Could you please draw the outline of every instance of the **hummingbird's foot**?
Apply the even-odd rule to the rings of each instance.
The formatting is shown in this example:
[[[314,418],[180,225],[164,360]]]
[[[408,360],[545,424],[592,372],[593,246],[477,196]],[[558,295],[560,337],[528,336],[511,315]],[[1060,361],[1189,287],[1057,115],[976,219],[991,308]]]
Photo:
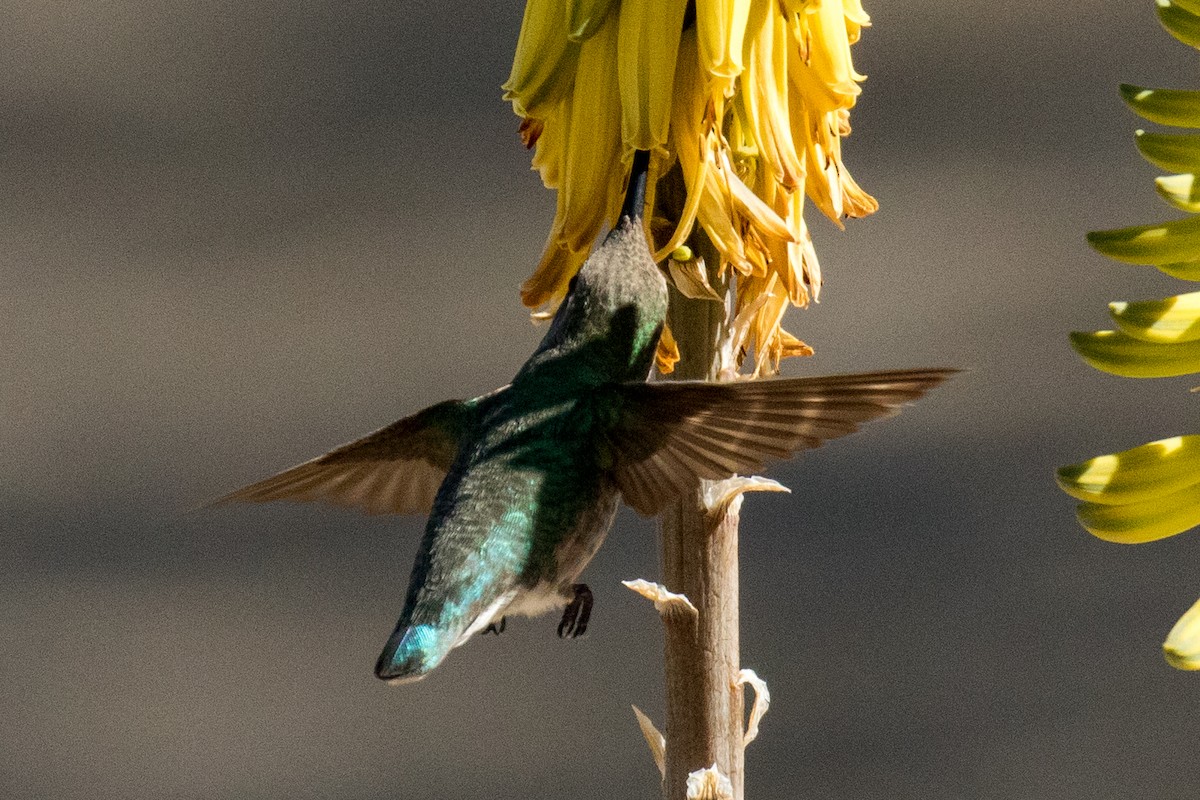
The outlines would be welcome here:
[[[506,617],[501,617],[498,624],[495,622],[490,623],[481,633],[481,635],[493,634],[498,635],[504,631],[506,626]]]
[[[577,638],[585,633],[592,609],[594,600],[592,592],[586,584],[573,584],[574,596],[565,609],[557,630],[559,638]]]

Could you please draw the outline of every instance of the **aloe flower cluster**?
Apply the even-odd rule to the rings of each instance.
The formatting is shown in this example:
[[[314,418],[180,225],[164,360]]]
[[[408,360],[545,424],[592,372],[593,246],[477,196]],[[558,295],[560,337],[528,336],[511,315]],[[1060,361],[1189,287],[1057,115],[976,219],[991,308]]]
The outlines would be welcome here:
[[[1179,534],[1200,524],[1200,435],[1192,434],[1162,440],[1058,469],[1059,486],[1081,502],[1076,513],[1081,524],[1098,538],[1121,543],[1141,543]],[[1089,233],[1088,242],[1102,254],[1127,263],[1152,266],[1173,277],[1200,282],[1200,133],[1137,131],[1137,149],[1152,164],[1172,174],[1157,178],[1156,188],[1163,201],[1188,215],[1171,221]],[[1087,363],[1099,370],[1126,377],[1153,378],[1200,373],[1200,291],[1153,300],[1110,303],[1109,310],[1116,329],[1071,335],[1071,344]],[[1200,91],[1121,86],[1121,96],[1134,112],[1152,123],[1179,128],[1200,129]],[[1175,625],[1163,646],[1167,662],[1180,669],[1200,670],[1200,605],[1199,601]],[[1165,29],[1183,43],[1200,49],[1200,0],[1158,0],[1158,14]]]
[[[602,229],[614,224],[634,151],[651,152],[648,227],[659,262],[674,254],[670,276],[688,294],[709,284],[703,267],[684,245],[698,221],[720,255],[719,274],[737,273],[737,314],[744,319],[756,374],[775,371],[781,358],[813,351],[779,326],[785,310],[817,299],[822,277],[802,211],[806,198],[840,227],[842,217],[861,217],[879,206],[851,177],[842,162],[842,139],[850,133],[849,116],[864,77],[853,69],[849,50],[870,18],[855,0],[528,0],[511,75],[503,88],[521,122],[520,131],[546,187],[557,190],[557,212],[541,262],[521,290],[527,307],[546,310],[558,304]],[[677,168],[687,195],[680,211],[664,213],[654,201],[655,185]],[[670,369],[673,340],[668,330],[660,346],[660,368]]]

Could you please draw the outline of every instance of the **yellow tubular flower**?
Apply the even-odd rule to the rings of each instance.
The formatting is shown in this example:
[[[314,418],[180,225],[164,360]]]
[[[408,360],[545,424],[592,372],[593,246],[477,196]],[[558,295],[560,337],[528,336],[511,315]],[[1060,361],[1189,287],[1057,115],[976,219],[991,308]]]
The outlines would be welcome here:
[[[1058,469],[1059,487],[1082,502],[1077,509],[1078,522],[1094,536],[1117,543],[1136,544],[1173,536],[1200,525],[1200,434],[1162,440]],[[1165,203],[1192,216],[1161,222],[1088,233],[1088,243],[1102,254],[1127,263],[1152,266],[1169,275],[1186,280],[1200,280],[1200,198],[1194,175],[1200,171],[1200,134],[1136,132],[1136,146],[1143,157],[1153,165],[1176,174],[1158,178],[1155,186]],[[1094,368],[1121,376],[1146,379],[1200,373],[1200,291],[1155,300],[1110,303],[1109,312],[1118,330],[1071,333],[1071,346]],[[1200,91],[1120,86],[1120,94],[1132,111],[1151,122],[1193,129],[1200,128]],[[1167,663],[1179,669],[1200,670],[1200,606],[1199,602],[1180,619],[1163,645]],[[1200,0],[1157,0],[1159,19],[1168,32],[1184,43],[1200,48]]]
[[[678,36],[664,36],[661,32],[681,29],[687,5],[686,0],[623,0],[620,12],[617,67],[621,98],[622,142],[627,149],[653,151],[664,145],[667,139],[676,61],[680,40]]]
[[[510,79],[501,87],[505,90],[504,99],[512,101],[515,112],[522,117],[539,117],[545,106],[561,98],[569,91],[579,51],[578,45],[568,39],[566,10],[562,2],[555,0],[530,0],[527,4]]]
[[[696,12],[696,25],[699,41],[699,52],[702,69],[711,76],[714,88],[726,96],[731,96],[734,91],[734,80],[742,73],[742,46],[752,0],[695,0]]]
[[[733,269],[738,285],[735,314],[746,324],[745,350],[752,351],[755,374],[776,372],[781,358],[811,354],[811,349],[779,327],[787,307],[803,307],[818,297],[822,277],[803,212],[805,197],[840,227],[842,216],[859,217],[875,211],[878,204],[851,178],[842,161],[842,139],[850,133],[849,116],[864,78],[853,69],[849,50],[870,20],[856,0],[528,0],[512,74],[503,89],[521,120],[521,133],[545,185],[558,191],[556,217],[540,264],[521,289],[525,305],[545,312],[557,304],[603,228],[615,224],[629,162],[635,149],[652,152],[647,223],[659,261],[686,242],[698,222],[719,255],[718,275]],[[655,182],[681,178],[687,194],[681,206],[668,214],[654,204]],[[660,368],[667,370],[678,356],[671,342],[660,348]],[[695,269],[672,271],[695,284]]]
[[[570,98],[557,105],[541,123],[542,131],[535,160],[546,182],[548,175],[559,179],[556,217],[545,253],[535,273],[522,287],[522,298],[527,306],[536,307],[561,298],[570,279],[586,259],[592,243],[605,220],[611,217],[610,209],[620,204],[621,175],[610,167],[622,157],[620,134],[620,98],[616,77],[612,68],[616,55],[618,35],[617,19],[610,13],[592,37],[581,44]],[[548,137],[549,141],[543,151],[541,140]]]

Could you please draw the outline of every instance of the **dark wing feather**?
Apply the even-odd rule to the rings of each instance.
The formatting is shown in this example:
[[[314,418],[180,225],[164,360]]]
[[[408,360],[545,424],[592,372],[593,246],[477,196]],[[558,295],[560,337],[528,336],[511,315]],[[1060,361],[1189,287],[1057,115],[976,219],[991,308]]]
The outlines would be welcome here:
[[[642,514],[655,515],[669,502],[693,489],[698,478],[719,479],[760,470],[767,460],[786,458],[798,451],[817,447],[827,440],[853,433],[865,422],[895,413],[902,404],[915,400],[953,374],[954,370],[933,369],[725,383],[674,382],[622,384],[617,390],[621,412],[608,437],[615,479],[627,503]]]
[[[369,514],[429,513],[437,491],[456,455],[466,432],[473,422],[478,400],[440,403],[274,476],[242,488],[215,501],[213,505],[237,502],[299,501],[323,501],[334,505],[355,507]]]

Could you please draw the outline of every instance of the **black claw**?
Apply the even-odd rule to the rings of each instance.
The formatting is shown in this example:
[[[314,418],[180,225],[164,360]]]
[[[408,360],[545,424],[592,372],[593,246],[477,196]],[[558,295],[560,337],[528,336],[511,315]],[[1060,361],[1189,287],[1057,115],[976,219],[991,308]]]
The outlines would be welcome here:
[[[481,633],[481,635],[493,634],[498,635],[504,631],[506,626],[506,617],[501,617],[501,618],[498,624],[494,622],[490,623]]]
[[[594,601],[593,595],[589,587],[585,584],[574,584],[574,596],[564,610],[562,618],[557,629],[557,633],[560,638],[577,638],[586,632]]]

